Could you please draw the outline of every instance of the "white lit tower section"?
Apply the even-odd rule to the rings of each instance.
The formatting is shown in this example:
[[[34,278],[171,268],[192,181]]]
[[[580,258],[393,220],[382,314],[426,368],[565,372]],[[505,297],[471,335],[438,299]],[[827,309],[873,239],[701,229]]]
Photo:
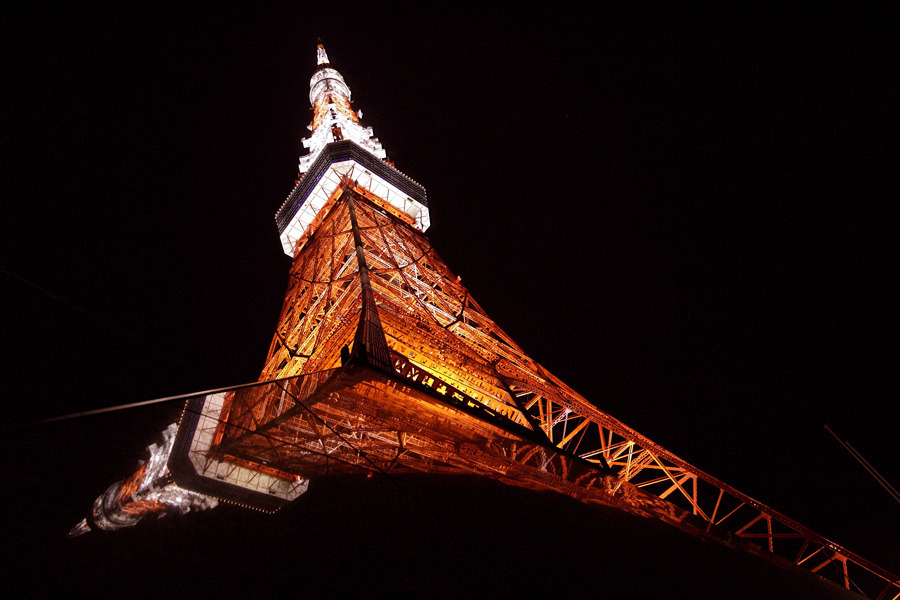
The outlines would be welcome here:
[[[146,518],[153,516],[159,517],[173,513],[181,514],[215,507],[219,503],[216,498],[181,487],[175,483],[168,464],[176,439],[177,425],[173,423],[162,433],[161,443],[148,446],[149,458],[141,463],[136,472],[126,479],[115,483],[96,499],[89,514],[68,533],[69,537],[77,537],[92,530],[111,531],[131,527]]]
[[[371,127],[363,127],[359,121],[362,116],[362,111],[354,112],[351,106],[351,92],[342,76],[329,62],[328,57],[323,45],[319,44],[317,48],[317,59],[318,67],[311,77],[309,99],[314,111],[313,121],[308,127],[312,133],[310,137],[302,139],[303,147],[309,149],[309,154],[299,158],[299,174],[305,174],[326,144],[343,140],[349,140],[381,159],[388,157],[379,140],[375,138]]]
[[[416,228],[424,232],[430,224],[425,191],[422,186],[394,168],[371,127],[363,127],[360,123],[362,111],[354,111],[351,105],[351,92],[343,77],[330,63],[322,43],[317,46],[317,67],[310,80],[309,100],[313,110],[313,119],[309,127],[311,135],[301,141],[310,152],[299,159],[299,181],[275,216],[284,252],[293,257],[300,244],[312,234],[321,211],[327,208],[329,199],[342,182],[348,180],[372,193],[410,220]]]

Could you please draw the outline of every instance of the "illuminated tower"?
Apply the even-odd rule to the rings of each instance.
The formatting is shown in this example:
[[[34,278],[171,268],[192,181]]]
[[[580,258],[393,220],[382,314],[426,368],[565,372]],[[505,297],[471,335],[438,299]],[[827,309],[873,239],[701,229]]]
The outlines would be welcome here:
[[[169,489],[172,500],[154,499],[156,512],[209,498],[272,511],[299,497],[316,477],[369,472],[396,474],[419,472],[477,474],[531,489],[556,491],[586,502],[616,507],[647,518],[660,519],[694,535],[757,554],[787,568],[810,570],[849,589],[895,599],[900,593],[900,579],[693,466],[596,407],[534,361],[494,323],[438,255],[424,234],[430,223],[424,187],[394,168],[371,129],[360,125],[361,111],[352,110],[350,89],[319,44],[318,65],[310,81],[311,136],[303,142],[310,153],[299,160],[300,179],[275,216],[283,249],[293,259],[286,297],[259,383],[189,398],[166,462],[150,489]],[[100,500],[93,522],[112,521],[141,495],[129,501],[127,483],[111,487],[108,503]]]

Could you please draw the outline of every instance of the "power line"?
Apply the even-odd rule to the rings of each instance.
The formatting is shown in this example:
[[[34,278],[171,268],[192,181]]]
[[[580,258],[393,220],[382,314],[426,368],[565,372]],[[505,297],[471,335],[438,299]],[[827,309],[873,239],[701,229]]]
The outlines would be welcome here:
[[[48,296],[84,314],[113,331],[127,337],[152,349],[170,356],[174,356],[172,353],[157,346],[113,324],[59,295],[52,292],[25,278],[0,266],[0,272],[4,273],[14,278]]]
[[[854,447],[848,442],[842,440],[825,424],[825,429],[835,437],[838,441],[866,470],[899,504],[900,502],[900,494]]]

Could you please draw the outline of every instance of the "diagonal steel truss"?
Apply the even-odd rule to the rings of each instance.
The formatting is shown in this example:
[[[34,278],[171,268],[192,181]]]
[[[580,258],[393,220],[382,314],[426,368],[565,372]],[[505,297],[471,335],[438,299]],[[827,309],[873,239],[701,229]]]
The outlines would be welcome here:
[[[808,571],[869,597],[900,599],[899,578],[690,464],[593,405],[530,358],[488,316],[441,259],[411,219],[348,178],[334,192],[307,235],[298,242],[282,311],[260,380],[270,382],[227,395],[210,456],[230,460],[289,479],[363,470],[386,472],[477,473],[535,489],[552,489],[589,502],[599,502],[670,522],[680,528],[756,554],[788,568]]]

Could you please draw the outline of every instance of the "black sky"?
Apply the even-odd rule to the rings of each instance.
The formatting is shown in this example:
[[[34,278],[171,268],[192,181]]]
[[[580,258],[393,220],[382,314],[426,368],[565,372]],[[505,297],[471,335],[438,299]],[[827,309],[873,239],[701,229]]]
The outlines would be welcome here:
[[[433,223],[429,236],[439,253],[489,313],[529,354],[598,406],[695,465],[889,569],[900,572],[900,508],[823,429],[828,423],[897,486],[900,482],[896,408],[898,381],[898,81],[897,14],[862,11],[740,13],[564,8],[532,14],[461,10],[414,12],[299,4],[282,10],[223,7],[89,10],[42,5],[4,18],[1,246],[3,291],[3,405],[11,425],[70,412],[253,381],[259,374],[280,307],[290,261],[281,251],[272,217],[292,187],[310,113],[307,96],[319,36],[353,92],[353,99],[399,169],[427,187]],[[17,491],[8,511],[15,537],[28,540],[23,565],[65,543],[54,536],[74,524],[97,494],[132,468],[155,433],[178,415],[177,405],[7,432],[9,480]],[[225,511],[203,516],[205,531],[259,522]],[[157,529],[144,534],[165,545],[185,533]],[[88,556],[111,556],[94,541]],[[451,572],[429,561],[435,577]],[[318,494],[309,506],[330,505]]]

